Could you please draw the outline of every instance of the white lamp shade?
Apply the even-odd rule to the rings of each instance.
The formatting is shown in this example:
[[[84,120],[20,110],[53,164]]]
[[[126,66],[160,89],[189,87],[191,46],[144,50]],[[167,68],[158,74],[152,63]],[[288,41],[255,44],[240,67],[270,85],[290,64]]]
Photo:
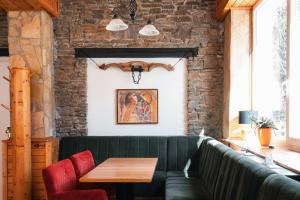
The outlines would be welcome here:
[[[139,32],[139,34],[146,36],[156,36],[160,34],[160,33],[155,26],[151,24],[148,24],[144,26]]]
[[[117,18],[113,18],[115,19],[112,19],[108,25],[106,26],[106,30],[111,31],[122,31],[128,29],[128,25],[124,23],[121,19]]]

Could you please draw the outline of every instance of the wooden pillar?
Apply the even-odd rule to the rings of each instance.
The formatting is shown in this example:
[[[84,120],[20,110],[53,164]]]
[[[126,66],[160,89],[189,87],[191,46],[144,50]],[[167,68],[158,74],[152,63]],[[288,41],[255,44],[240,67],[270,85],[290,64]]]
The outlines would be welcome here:
[[[12,130],[12,138],[4,143],[3,150],[3,156],[7,162],[3,164],[4,168],[3,175],[4,183],[3,188],[4,192],[3,196],[5,200],[45,200],[47,197],[42,178],[42,170],[52,162],[56,160],[55,157],[57,145],[55,145],[57,140],[51,137],[54,131],[54,110],[53,71],[53,32],[52,17],[46,12],[41,10],[39,11],[8,11],[8,30],[9,64],[11,71],[11,102],[12,118],[11,122]]]
[[[12,67],[11,70],[11,114],[12,136],[13,152],[14,150],[15,158],[13,164],[13,171],[14,175],[13,182],[13,196],[15,200],[31,200],[31,127],[30,104],[30,72],[29,68],[21,67]]]

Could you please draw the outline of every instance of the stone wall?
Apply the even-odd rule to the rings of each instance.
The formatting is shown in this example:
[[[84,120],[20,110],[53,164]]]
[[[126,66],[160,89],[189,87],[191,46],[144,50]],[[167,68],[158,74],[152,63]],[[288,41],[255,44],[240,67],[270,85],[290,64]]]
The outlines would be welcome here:
[[[53,70],[53,24],[50,15],[44,11],[8,11],[8,40],[10,57],[9,58],[9,64],[10,68],[17,67],[29,67],[31,75],[30,85],[31,95],[31,126],[32,130],[31,133],[33,138],[41,138],[51,136],[54,131],[54,111]]]
[[[8,31],[7,17],[6,13],[0,11],[0,48],[7,48],[8,46],[8,39],[7,41]]]
[[[87,135],[87,111],[86,92],[87,88],[86,79],[86,60],[74,58],[74,48],[81,47],[129,47],[199,47],[199,55],[194,59],[190,58],[188,62],[188,103],[187,108],[188,130],[190,134],[199,134],[203,128],[206,134],[216,137],[222,136],[223,73],[223,24],[215,19],[215,0],[137,0],[138,6],[137,18],[134,24],[130,23],[128,31],[112,33],[105,30],[105,26],[109,21],[112,15],[112,9],[118,7],[124,16],[129,12],[125,8],[130,0],[105,0],[101,1],[91,0],[62,0],[61,11],[61,17],[55,21],[54,26],[56,51],[55,72],[56,123],[56,132],[58,136],[73,135]],[[157,28],[161,31],[161,35],[149,38],[138,35],[138,31],[150,16],[156,23]]]

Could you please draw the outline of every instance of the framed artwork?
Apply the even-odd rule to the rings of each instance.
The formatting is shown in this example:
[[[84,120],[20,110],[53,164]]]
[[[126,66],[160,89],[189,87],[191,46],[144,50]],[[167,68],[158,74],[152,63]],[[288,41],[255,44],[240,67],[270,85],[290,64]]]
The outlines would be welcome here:
[[[117,89],[117,124],[158,124],[158,89]]]

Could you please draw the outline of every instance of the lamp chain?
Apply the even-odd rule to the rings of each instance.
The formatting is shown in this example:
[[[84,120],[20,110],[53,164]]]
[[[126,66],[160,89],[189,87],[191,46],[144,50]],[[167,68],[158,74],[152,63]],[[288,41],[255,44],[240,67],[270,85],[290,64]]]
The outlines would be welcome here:
[[[129,6],[130,15],[132,20],[134,20],[136,15],[137,7],[137,5],[136,0],[131,0]]]

